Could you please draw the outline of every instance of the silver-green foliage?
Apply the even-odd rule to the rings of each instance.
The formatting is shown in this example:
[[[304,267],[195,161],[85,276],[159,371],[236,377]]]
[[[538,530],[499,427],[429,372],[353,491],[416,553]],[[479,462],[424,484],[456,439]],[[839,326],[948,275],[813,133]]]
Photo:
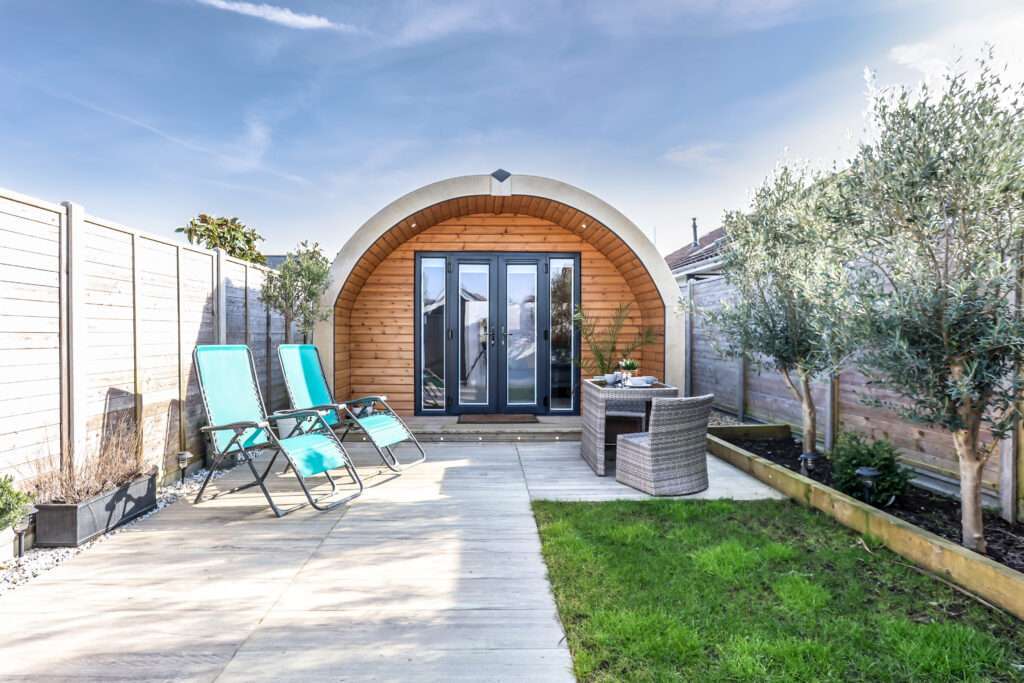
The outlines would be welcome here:
[[[276,271],[270,271],[263,285],[261,296],[262,301],[283,315],[289,330],[292,322],[296,322],[303,335],[308,338],[318,321],[326,319],[330,313],[321,310],[320,301],[329,284],[330,263],[321,251],[319,244],[302,241],[294,251],[290,252]]]
[[[780,371],[794,396],[803,403],[806,450],[814,450],[814,406],[810,388],[812,379],[834,370],[841,362],[848,347],[847,310],[850,277],[845,262],[847,248],[844,233],[835,228],[837,194],[834,176],[814,174],[806,170],[783,166],[756,191],[749,212],[727,212],[724,221],[727,240],[723,253],[723,272],[735,296],[716,310],[703,311],[716,331],[718,351],[727,356],[744,356],[757,367]]]
[[[951,430],[960,462],[965,521],[964,543],[982,550],[979,482],[981,468],[995,446],[982,446],[979,436],[986,425],[998,439],[1006,436],[1018,418],[1015,402],[1020,398],[1022,385],[1015,370],[1024,360],[1024,323],[1015,290],[1019,280],[1024,239],[1024,84],[1007,85],[985,59],[977,76],[951,72],[939,89],[897,90],[877,96],[871,113],[876,136],[862,145],[843,180],[853,227],[866,266],[857,270],[859,284],[856,305],[863,347],[858,357],[861,368],[875,381],[901,398],[892,406],[906,417]]]

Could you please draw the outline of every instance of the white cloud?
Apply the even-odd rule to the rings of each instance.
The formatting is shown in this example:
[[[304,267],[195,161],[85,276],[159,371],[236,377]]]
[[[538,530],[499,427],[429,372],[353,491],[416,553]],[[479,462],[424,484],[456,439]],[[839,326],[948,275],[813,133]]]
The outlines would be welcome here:
[[[703,166],[716,163],[721,161],[721,152],[725,147],[722,143],[708,142],[685,146],[679,146],[669,149],[663,156],[664,160],[683,166]]]
[[[289,28],[303,30],[330,30],[348,33],[360,32],[357,27],[344,23],[334,22],[322,16],[311,14],[301,14],[284,7],[266,4],[260,4],[234,0],[195,0],[199,3],[220,10],[257,18]]]
[[[919,73],[927,80],[933,80],[940,77],[949,69],[960,63],[958,68],[972,68],[972,61],[981,56],[987,48],[992,47],[996,62],[1007,66],[1007,76],[1010,81],[1024,81],[1024,43],[1020,40],[1024,33],[1024,5],[1014,4],[1006,10],[954,21],[921,41],[896,45],[889,50],[888,57],[892,63]]]

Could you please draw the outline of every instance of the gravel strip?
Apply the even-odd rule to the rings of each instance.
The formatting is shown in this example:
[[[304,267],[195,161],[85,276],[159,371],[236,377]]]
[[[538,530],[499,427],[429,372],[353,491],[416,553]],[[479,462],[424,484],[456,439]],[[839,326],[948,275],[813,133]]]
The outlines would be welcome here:
[[[187,477],[181,482],[159,488],[157,494],[157,508],[131,521],[76,548],[33,548],[27,551],[23,557],[14,559],[0,565],[0,596],[55,568],[67,560],[89,549],[95,545],[153,515],[182,498],[187,498],[196,494],[208,472],[206,469],[200,469]],[[214,473],[214,479],[224,476],[226,469]]]

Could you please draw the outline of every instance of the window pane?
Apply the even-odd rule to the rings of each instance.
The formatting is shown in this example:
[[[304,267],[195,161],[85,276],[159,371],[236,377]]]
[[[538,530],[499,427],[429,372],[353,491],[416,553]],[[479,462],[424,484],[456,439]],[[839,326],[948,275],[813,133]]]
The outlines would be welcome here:
[[[422,408],[426,410],[445,409],[445,360],[446,258],[424,258],[421,262],[421,319],[420,323],[421,357]]]
[[[507,269],[507,344],[506,348],[507,404],[536,405],[536,357],[537,337],[536,324],[537,264],[508,264]]]
[[[490,292],[490,267],[486,264],[459,264],[460,328],[459,387],[459,400],[461,405],[486,405],[488,401],[489,351],[488,347]]]
[[[574,338],[573,309],[575,280],[573,259],[550,259],[550,312],[551,316],[550,379],[550,401],[552,410],[571,410],[573,406],[574,374],[573,359]]]

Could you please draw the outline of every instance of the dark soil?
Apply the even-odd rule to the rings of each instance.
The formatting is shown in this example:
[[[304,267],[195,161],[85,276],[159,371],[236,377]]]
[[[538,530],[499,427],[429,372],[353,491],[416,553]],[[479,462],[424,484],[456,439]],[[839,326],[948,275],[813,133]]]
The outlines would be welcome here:
[[[911,486],[908,491],[883,509],[893,515],[956,543],[961,543],[960,501]],[[1010,524],[994,513],[986,510],[984,514],[984,528],[988,557],[1018,571],[1024,572],[1024,523]],[[791,439],[765,440],[733,439],[732,443],[796,472],[801,472],[799,457],[802,451],[800,443]],[[816,481],[831,486],[831,465],[826,458],[820,456],[807,476]]]

